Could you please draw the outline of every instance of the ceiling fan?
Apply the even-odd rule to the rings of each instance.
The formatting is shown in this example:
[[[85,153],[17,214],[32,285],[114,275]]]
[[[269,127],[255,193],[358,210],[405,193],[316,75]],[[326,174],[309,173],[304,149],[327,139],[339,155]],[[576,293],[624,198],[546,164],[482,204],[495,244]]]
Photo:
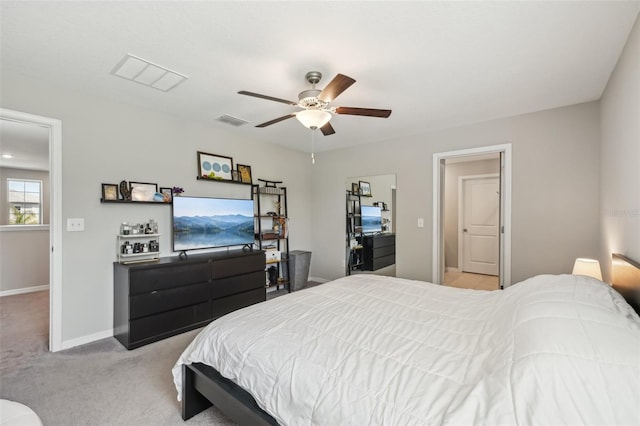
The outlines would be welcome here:
[[[246,91],[239,91],[240,94],[287,104],[291,106],[302,108],[301,111],[294,112],[257,125],[254,127],[266,127],[290,118],[295,117],[305,126],[313,130],[318,129],[326,136],[336,133],[329,121],[333,114],[354,115],[386,118],[390,116],[391,110],[376,109],[353,107],[331,107],[330,103],[338,96],[353,84],[356,80],[338,73],[323,90],[319,90],[314,86],[322,79],[322,74],[317,71],[309,71],[304,78],[312,85],[312,89],[303,91],[299,93],[297,102]]]

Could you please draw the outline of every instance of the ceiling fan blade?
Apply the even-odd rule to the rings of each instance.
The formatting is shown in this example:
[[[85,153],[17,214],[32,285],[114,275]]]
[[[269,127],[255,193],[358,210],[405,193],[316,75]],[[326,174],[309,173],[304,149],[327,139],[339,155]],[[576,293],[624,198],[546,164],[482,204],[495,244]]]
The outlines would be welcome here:
[[[375,109],[366,108],[350,107],[337,107],[335,110],[335,114],[355,115],[385,118],[389,117],[392,111],[391,110]]]
[[[320,128],[320,129],[324,136],[328,136],[334,134],[335,132],[329,121],[327,123]]]
[[[296,116],[295,112],[290,114],[286,115],[260,124],[255,126],[256,127],[262,128],[285,120]]]
[[[331,102],[338,96],[353,84],[357,81],[347,76],[341,74],[337,74],[334,78],[322,91],[317,98],[326,102]]]
[[[291,101],[273,97],[256,93],[252,92],[244,91],[239,91],[238,94],[240,94],[259,98],[273,101],[287,104],[292,106],[296,106],[298,104],[295,102]]]

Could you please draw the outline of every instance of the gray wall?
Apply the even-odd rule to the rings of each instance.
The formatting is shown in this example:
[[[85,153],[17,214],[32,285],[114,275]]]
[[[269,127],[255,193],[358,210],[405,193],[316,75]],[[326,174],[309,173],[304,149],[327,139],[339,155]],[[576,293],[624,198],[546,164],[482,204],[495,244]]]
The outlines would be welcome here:
[[[313,174],[313,257],[311,275],[331,279],[342,276],[344,272],[342,261],[344,207],[343,202],[344,183],[347,177],[394,173],[397,177],[397,229],[396,264],[397,276],[430,281],[432,252],[432,159],[434,153],[506,143],[513,143],[512,239],[512,281],[516,282],[541,273],[570,273],[575,258],[585,253],[596,253],[598,245],[598,181],[600,125],[598,101],[583,104],[544,111],[371,145],[365,151],[357,147],[317,154]],[[417,218],[425,218],[425,228],[417,228]]]
[[[42,214],[43,224],[49,224],[49,173],[45,171],[40,171],[0,167],[0,225],[0,237],[3,241],[0,245],[0,294],[11,294],[16,291],[27,290],[31,287],[41,287],[49,284],[49,231],[48,226],[37,226],[29,228],[33,225],[23,226],[3,226],[8,224],[8,211],[6,179],[11,178],[37,180],[41,180],[43,184],[43,207]]]
[[[600,216],[601,230],[600,261],[603,268],[604,279],[610,282],[611,253],[621,253],[640,262],[640,17],[636,22],[614,72],[611,76],[601,101],[602,144],[600,148]]]
[[[29,225],[30,229],[23,226],[6,226],[0,227],[0,284],[0,294],[7,295],[33,290],[40,290],[49,284],[49,225]]]
[[[499,173],[500,162],[498,158],[494,160],[488,160],[464,162],[451,164],[447,164],[445,168],[444,191],[444,211],[443,215],[444,225],[445,261],[445,267],[458,268],[458,211],[459,197],[458,178],[464,176]]]
[[[289,192],[290,238],[292,249],[311,250],[311,225],[310,162],[307,154],[241,138],[221,125],[197,123],[105,99],[88,96],[10,73],[1,75],[2,107],[62,120],[63,159],[62,182],[62,223],[68,218],[85,218],[85,232],[63,232],[62,239],[62,342],[107,333],[112,329],[113,290],[112,262],[116,259],[115,236],[122,221],[145,221],[152,217],[158,221],[161,235],[161,256],[170,255],[170,207],[166,205],[107,205],[99,203],[101,183],[117,183],[121,180],[157,183],[161,186],[183,186],[187,195],[225,196],[237,185],[196,180],[196,150],[234,157],[234,161],[252,166],[253,177],[284,181]]]

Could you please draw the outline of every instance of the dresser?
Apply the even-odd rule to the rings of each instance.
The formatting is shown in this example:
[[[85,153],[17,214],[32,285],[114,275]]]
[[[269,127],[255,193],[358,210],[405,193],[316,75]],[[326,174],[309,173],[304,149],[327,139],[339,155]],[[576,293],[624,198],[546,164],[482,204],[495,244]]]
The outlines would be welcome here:
[[[132,349],[203,326],[215,319],[232,311],[266,300],[265,277],[264,269],[265,255],[263,251],[249,251],[236,250],[194,255],[190,255],[186,260],[177,257],[161,258],[158,262],[131,264],[114,263],[114,337],[128,349]]]
[[[363,269],[369,271],[374,271],[390,265],[395,264],[395,234],[381,234],[377,235],[366,235],[362,237],[363,255]]]

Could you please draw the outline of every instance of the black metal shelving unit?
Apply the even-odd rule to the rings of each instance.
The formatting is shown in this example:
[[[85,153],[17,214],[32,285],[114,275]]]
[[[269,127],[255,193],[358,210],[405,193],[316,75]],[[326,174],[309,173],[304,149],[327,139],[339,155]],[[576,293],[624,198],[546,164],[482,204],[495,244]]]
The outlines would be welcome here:
[[[282,181],[273,181],[258,179],[262,184],[252,184],[252,194],[256,208],[255,217],[257,222],[255,228],[257,230],[256,237],[258,248],[265,251],[267,256],[265,268],[269,274],[269,268],[276,267],[276,282],[267,282],[267,287],[276,286],[277,291],[282,284],[290,293],[291,289],[289,257],[289,238],[287,200],[287,189],[281,185]],[[280,252],[280,260],[270,260],[269,251],[271,247]],[[263,224],[266,220],[270,221],[272,227],[263,229]],[[269,201],[273,204],[273,211],[263,204]]]

